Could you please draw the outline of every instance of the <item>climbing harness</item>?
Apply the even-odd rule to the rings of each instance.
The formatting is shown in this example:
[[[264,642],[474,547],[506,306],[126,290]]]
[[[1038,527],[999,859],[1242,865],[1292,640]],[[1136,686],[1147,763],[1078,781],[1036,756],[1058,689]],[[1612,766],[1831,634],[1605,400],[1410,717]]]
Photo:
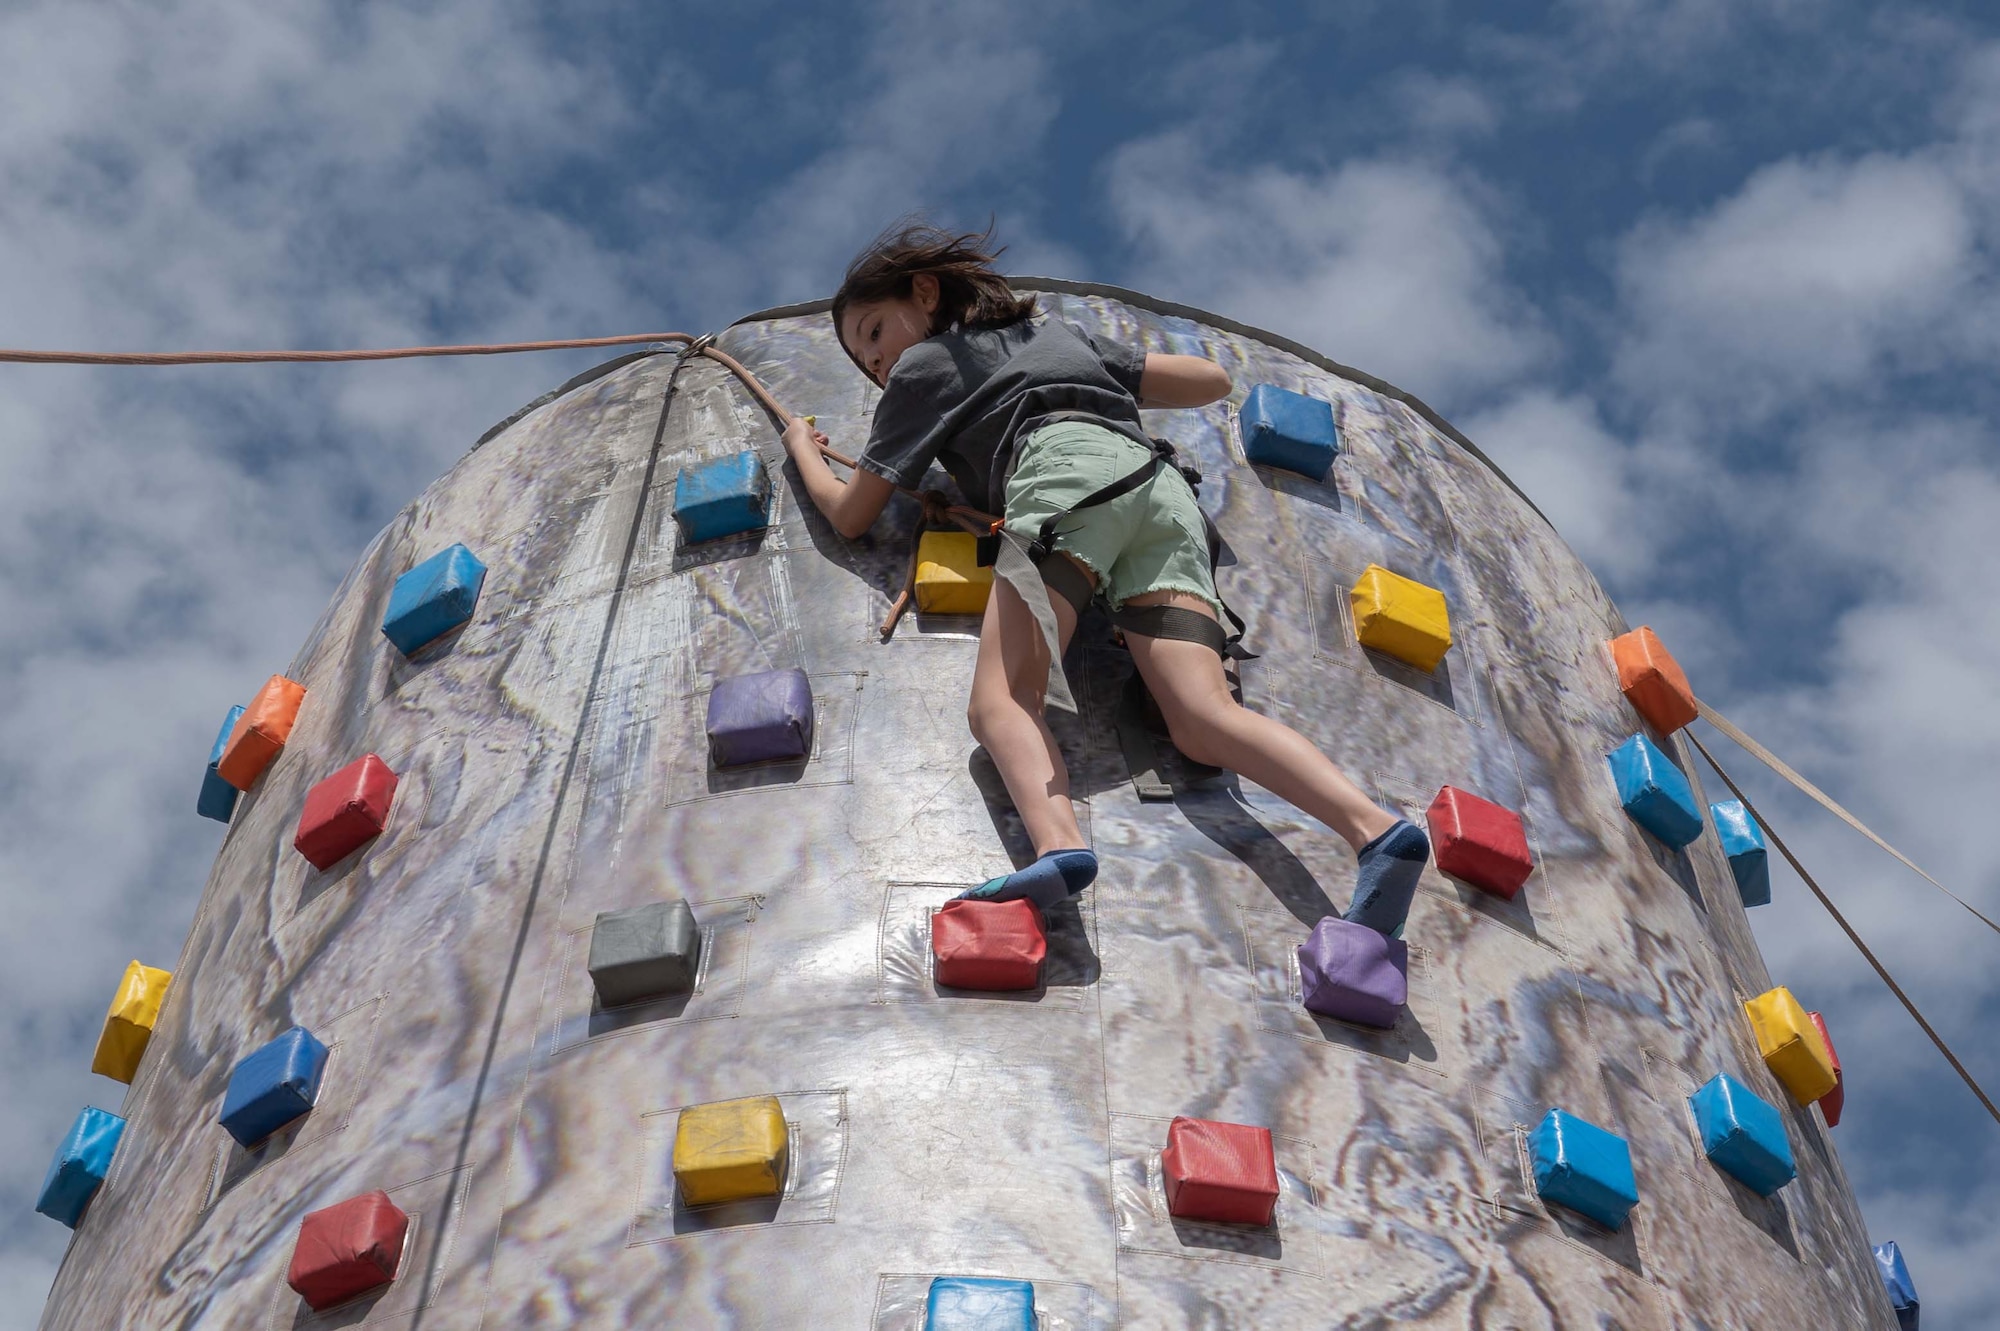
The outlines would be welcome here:
[[[1088,578],[1070,558],[1054,558],[1062,522],[1075,512],[1112,502],[1150,482],[1164,465],[1173,467],[1197,494],[1203,477],[1198,468],[1180,461],[1172,443],[1156,437],[1148,441],[1153,453],[1147,462],[1043,520],[1032,541],[998,528],[981,551],[982,562],[1000,563],[1003,550],[1016,551],[1039,576],[1032,592],[1022,585],[1026,572],[1009,560],[1009,568],[996,567],[996,573],[1012,582],[1037,614],[1051,660],[1050,705],[1068,694],[1060,675],[1058,639],[1046,596],[1051,589],[1062,596],[1081,614],[1093,594]],[[1220,608],[1234,631],[1229,632],[1213,618],[1179,606],[1121,606],[1109,615],[1115,629],[1147,637],[1200,643],[1225,660],[1257,659],[1241,644],[1247,624],[1223,601]],[[1174,790],[1159,774],[1159,757],[1148,723],[1149,690],[1136,667],[1125,682],[1113,720],[1135,793],[1142,802],[1171,802]],[[1219,564],[1222,537],[1204,510],[1202,515],[1211,576]],[[1181,757],[1189,780],[1197,785],[1220,778],[1222,770]]]
[[[1234,632],[1225,632],[1217,622],[1194,611],[1168,606],[1122,607],[1112,614],[1113,625],[1145,636],[1203,643],[1227,659],[1256,659],[1240,643],[1248,626],[1225,602],[1221,607]],[[1024,551],[1038,569],[1047,565],[1060,532],[1059,524],[1075,512],[1109,503],[1149,483],[1163,466],[1172,466],[1197,494],[1204,478],[1197,467],[1179,461],[1174,444],[1156,437],[1149,442],[1153,454],[1146,463],[1045,519]],[[1205,512],[1203,518],[1211,576],[1220,562],[1221,535]],[[1091,417],[1065,415],[1057,419],[1096,420]],[[1077,602],[1065,589],[1066,599]]]

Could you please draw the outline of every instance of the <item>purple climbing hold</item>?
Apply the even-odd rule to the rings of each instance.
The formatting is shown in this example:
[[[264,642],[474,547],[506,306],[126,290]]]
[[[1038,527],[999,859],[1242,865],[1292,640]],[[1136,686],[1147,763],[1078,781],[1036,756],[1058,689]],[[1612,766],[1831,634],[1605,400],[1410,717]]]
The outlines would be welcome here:
[[[1368,927],[1331,916],[1322,919],[1298,950],[1303,1004],[1308,1010],[1337,1019],[1386,1029],[1395,1025],[1407,1000],[1408,945]]]
[[[718,768],[759,762],[803,759],[811,753],[814,721],[813,698],[805,671],[795,668],[720,679],[715,684],[708,702],[706,729],[713,761]]]

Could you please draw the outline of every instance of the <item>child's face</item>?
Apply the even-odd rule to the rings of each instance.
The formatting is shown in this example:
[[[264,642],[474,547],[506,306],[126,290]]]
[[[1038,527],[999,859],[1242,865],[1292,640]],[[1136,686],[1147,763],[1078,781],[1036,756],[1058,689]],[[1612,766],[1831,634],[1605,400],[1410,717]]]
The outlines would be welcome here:
[[[885,385],[889,374],[904,351],[929,336],[931,321],[938,305],[939,289],[935,276],[920,273],[913,278],[913,290],[909,296],[855,303],[844,310],[839,334],[845,347],[877,385]]]

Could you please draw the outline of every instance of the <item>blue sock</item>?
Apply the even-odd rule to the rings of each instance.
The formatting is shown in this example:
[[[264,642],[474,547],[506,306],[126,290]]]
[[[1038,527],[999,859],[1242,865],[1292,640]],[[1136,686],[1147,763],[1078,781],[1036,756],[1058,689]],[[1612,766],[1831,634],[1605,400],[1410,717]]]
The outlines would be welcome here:
[[[1061,849],[1048,852],[1029,865],[1008,875],[996,878],[960,894],[961,899],[1004,901],[1026,898],[1045,911],[1088,888],[1097,875],[1098,863],[1093,851],[1086,849]]]
[[[1366,926],[1393,938],[1400,935],[1422,871],[1429,857],[1430,845],[1425,833],[1406,820],[1399,820],[1393,827],[1365,845],[1358,853],[1357,885],[1351,903],[1343,918]]]

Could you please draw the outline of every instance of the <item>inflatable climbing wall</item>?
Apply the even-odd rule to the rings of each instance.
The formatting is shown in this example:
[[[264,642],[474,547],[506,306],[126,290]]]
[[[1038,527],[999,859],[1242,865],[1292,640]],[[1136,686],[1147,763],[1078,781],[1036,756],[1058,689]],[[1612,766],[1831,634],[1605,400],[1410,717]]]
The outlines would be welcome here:
[[[1150,417],[1208,476],[1201,495],[1227,541],[1220,587],[1252,624],[1243,699],[1308,734],[1390,809],[1462,830],[1472,856],[1427,871],[1403,938],[1360,966],[1312,931],[1346,906],[1355,860],[1346,844],[1266,792],[1180,762],[1125,685],[1131,662],[1093,611],[1066,661],[1080,711],[1054,720],[1103,872],[1090,892],[1043,918],[960,919],[944,902],[1030,853],[964,714],[980,573],[939,547],[926,604],[885,645],[875,628],[902,583],[917,506],[900,500],[866,539],[843,541],[801,500],[769,419],[724,366],[669,349],[615,359],[528,408],[484,439],[374,539],[293,661],[247,664],[202,805],[230,823],[183,952],[130,973],[114,1023],[130,1080],[107,1168],[101,1115],[50,1178],[76,1229],[44,1327],[749,1328],[1669,1328],[1890,1327],[1895,1324],[1823,1117],[1745,1014],[1772,989],[1683,740],[1651,728],[1622,693],[1608,641],[1628,626],[1530,501],[1420,402],[1282,339],[1120,290],[1029,280],[1051,317],[1149,349],[1212,356],[1237,382],[1231,405]],[[875,398],[815,305],[745,319],[717,343],[848,449],[860,448]],[[1336,456],[1284,421],[1295,394],[1330,408]],[[1744,1125],[1719,1147],[1696,1091]]]

